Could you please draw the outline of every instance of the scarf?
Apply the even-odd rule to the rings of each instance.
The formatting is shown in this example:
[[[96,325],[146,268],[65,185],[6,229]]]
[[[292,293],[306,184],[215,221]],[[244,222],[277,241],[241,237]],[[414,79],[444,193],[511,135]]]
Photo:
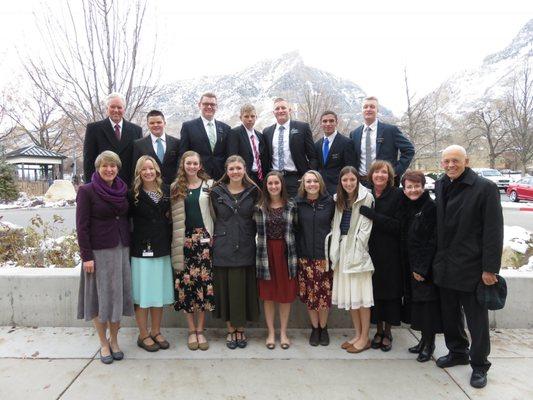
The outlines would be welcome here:
[[[92,176],[91,181],[93,184],[94,191],[104,200],[109,203],[115,208],[123,206],[124,202],[127,202],[126,195],[128,189],[127,186],[122,179],[117,176],[114,180],[112,185],[110,186],[102,179],[98,172],[95,171]]]

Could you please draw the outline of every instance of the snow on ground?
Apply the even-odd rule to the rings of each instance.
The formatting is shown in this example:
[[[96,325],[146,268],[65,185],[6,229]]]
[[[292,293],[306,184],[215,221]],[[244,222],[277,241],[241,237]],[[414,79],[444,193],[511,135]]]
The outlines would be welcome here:
[[[75,206],[75,201],[70,201],[62,200],[53,202],[49,202],[45,201],[44,196],[40,196],[28,197],[26,193],[21,192],[19,197],[16,201],[8,203],[0,203],[0,210],[13,209],[20,209],[18,208],[27,209],[50,208],[58,208]]]

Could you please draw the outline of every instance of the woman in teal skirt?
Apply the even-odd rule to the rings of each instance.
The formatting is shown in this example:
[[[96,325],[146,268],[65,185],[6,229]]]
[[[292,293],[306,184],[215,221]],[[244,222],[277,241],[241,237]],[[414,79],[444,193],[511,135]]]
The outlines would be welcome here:
[[[161,323],[163,311],[163,306],[173,304],[174,298],[172,270],[170,256],[171,230],[169,187],[162,183],[160,168],[155,160],[149,156],[141,156],[137,162],[135,170],[134,183],[129,195],[130,205],[130,214],[132,218],[133,228],[131,251],[132,285],[133,299],[137,324],[139,328],[138,346],[150,352],[169,348],[169,343],[161,333]],[[151,329],[148,331],[148,318],[149,314],[151,318]]]

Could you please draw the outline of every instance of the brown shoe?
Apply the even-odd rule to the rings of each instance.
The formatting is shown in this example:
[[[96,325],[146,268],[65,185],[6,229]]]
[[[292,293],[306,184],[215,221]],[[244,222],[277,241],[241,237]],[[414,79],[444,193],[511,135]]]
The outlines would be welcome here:
[[[341,344],[341,348],[345,350],[346,350],[351,347],[352,347],[352,345],[349,341],[345,341],[345,342]]]
[[[160,348],[159,344],[154,340],[154,344],[147,344],[146,345],[145,340],[151,338],[150,336],[145,336],[147,337],[143,338],[138,337],[137,343],[138,347],[142,348],[147,351],[150,352],[154,352],[159,350]]]
[[[353,345],[345,350],[349,353],[350,353],[354,354],[362,352],[369,349],[371,346],[371,344],[370,339],[363,348],[357,348]]]
[[[203,333],[203,331],[198,331],[196,332],[197,338],[201,335],[205,340],[205,342],[202,342],[198,341],[198,347],[201,351],[205,351],[209,349],[209,344]]]
[[[164,350],[169,349],[170,345],[168,341],[165,339],[161,340],[157,340],[158,337],[162,337],[163,338],[162,334],[159,331],[158,333],[151,335],[151,337],[159,346],[162,350]]]
[[[198,350],[199,346],[199,343],[198,343],[196,331],[189,331],[189,338],[194,335],[194,336],[196,340],[192,342],[188,341],[187,345],[189,349],[189,350],[193,351]]]

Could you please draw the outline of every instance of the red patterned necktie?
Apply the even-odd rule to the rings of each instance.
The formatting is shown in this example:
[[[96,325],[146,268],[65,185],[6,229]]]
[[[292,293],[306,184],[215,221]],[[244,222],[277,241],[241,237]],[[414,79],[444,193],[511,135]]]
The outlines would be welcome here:
[[[258,151],[255,142],[255,135],[252,134],[251,136],[252,150],[253,148],[254,158],[257,165],[257,172],[258,178],[261,182],[263,179],[263,173],[260,159]]]
[[[119,139],[119,142],[121,137],[120,128],[118,124],[115,124],[114,129],[115,134],[118,141]]]

